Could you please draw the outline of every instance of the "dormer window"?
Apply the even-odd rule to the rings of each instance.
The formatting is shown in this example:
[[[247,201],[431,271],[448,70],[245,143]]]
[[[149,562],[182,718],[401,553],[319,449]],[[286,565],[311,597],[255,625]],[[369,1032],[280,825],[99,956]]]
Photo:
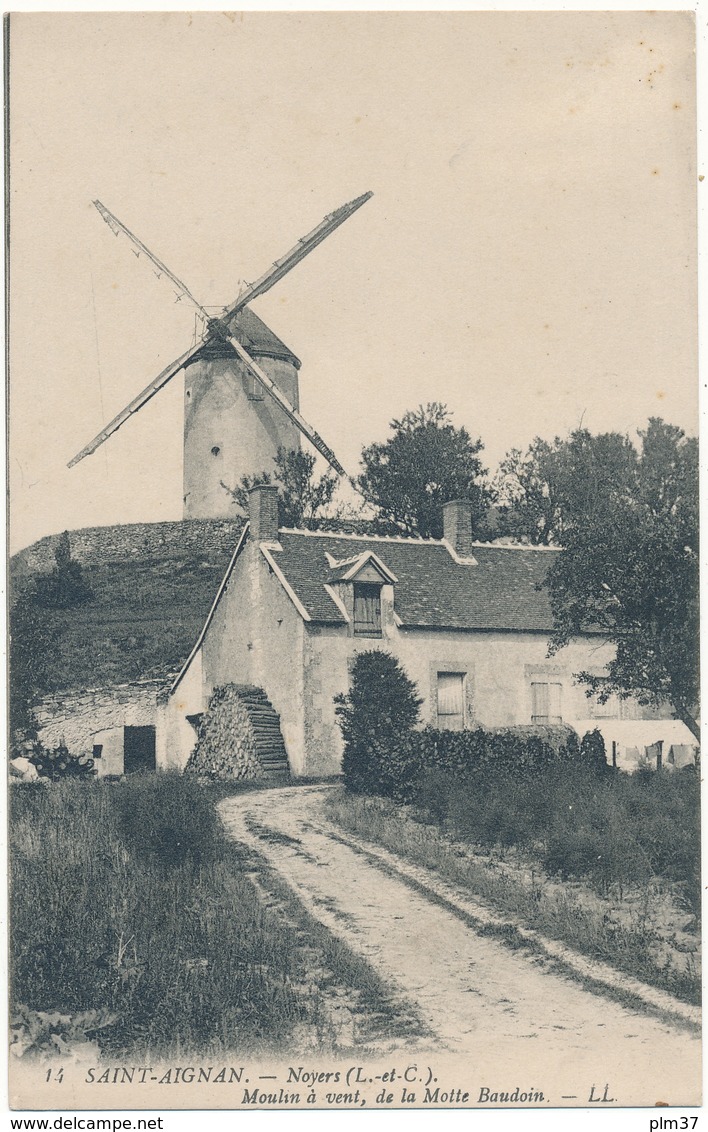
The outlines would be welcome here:
[[[381,638],[382,634],[381,617],[381,585],[374,583],[355,582],[353,586],[354,592],[354,636]]]
[[[373,550],[368,549],[343,560],[338,560],[325,551],[329,568],[329,576],[325,587],[347,624],[347,631],[350,636],[370,638],[382,638],[388,635],[388,630],[393,621],[393,588],[398,579]]]

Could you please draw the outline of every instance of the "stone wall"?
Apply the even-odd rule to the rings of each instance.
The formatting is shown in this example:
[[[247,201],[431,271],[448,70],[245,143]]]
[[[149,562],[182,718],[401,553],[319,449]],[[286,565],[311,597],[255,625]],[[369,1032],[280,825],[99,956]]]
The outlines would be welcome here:
[[[36,710],[39,727],[39,738],[46,747],[53,747],[63,740],[72,754],[91,755],[96,734],[128,726],[155,725],[157,696],[164,682],[160,680],[145,680],[112,687],[105,687],[64,694],[57,694],[43,698]]]
[[[242,519],[192,519],[168,522],[131,524],[87,528],[69,532],[71,554],[79,563],[101,565],[143,555],[150,558],[171,557],[175,551],[199,553],[207,549],[228,554],[233,550],[243,523]],[[14,555],[11,562],[13,572],[20,573],[51,570],[55,564],[54,552],[61,535],[57,534],[45,537]]]

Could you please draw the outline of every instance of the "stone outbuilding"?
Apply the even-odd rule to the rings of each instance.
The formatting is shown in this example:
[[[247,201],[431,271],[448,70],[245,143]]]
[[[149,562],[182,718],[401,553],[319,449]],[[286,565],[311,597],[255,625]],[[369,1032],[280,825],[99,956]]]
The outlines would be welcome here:
[[[165,679],[145,679],[127,683],[53,694],[42,699],[35,710],[39,737],[45,747],[54,748],[63,742],[72,754],[92,757],[98,776],[116,777],[128,773],[155,771],[156,767],[156,724],[158,696],[164,688]]]
[[[290,770],[294,776],[331,775],[340,772],[342,747],[333,698],[348,691],[352,661],[358,652],[379,647],[394,655],[417,686],[423,721],[444,728],[566,722],[582,733],[599,724],[619,766],[631,748],[633,722],[640,722],[645,742],[693,743],[686,727],[631,700],[602,705],[575,682],[573,674],[584,669],[601,673],[611,657],[611,647],[600,634],[581,637],[552,657],[547,656],[552,617],[546,592],[541,586],[555,549],[475,543],[468,500],[445,504],[443,540],[402,539],[277,528],[277,489],[261,485],[250,493],[250,520],[241,535],[204,626],[189,657],[158,710],[157,765],[183,768],[196,742],[195,726],[216,689],[230,684],[259,689],[279,717]]]

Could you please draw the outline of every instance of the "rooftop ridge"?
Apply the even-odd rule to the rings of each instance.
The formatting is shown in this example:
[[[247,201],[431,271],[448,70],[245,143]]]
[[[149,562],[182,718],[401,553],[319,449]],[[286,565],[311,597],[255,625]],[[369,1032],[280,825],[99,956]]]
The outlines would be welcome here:
[[[343,532],[280,527],[279,532],[285,534],[295,534],[316,537],[343,539],[358,541],[373,541],[428,546],[437,546],[447,549],[447,542],[443,539],[428,539],[417,537],[379,535],[373,534],[356,534],[348,532]],[[515,543],[484,542],[479,540],[473,540],[470,545],[476,548],[502,550],[551,552],[558,553],[562,547]]]
[[[358,541],[375,541],[430,546],[438,546],[446,549],[444,540],[434,539],[413,538],[404,536],[392,536],[369,534],[355,534],[346,532],[305,530],[305,529],[280,527],[278,533],[289,534],[299,534],[311,537],[319,537],[343,539]]]
[[[510,550],[552,552],[557,553],[561,551],[562,547],[529,544],[513,543],[505,543],[473,541],[470,545],[479,548],[485,549],[506,550]]]

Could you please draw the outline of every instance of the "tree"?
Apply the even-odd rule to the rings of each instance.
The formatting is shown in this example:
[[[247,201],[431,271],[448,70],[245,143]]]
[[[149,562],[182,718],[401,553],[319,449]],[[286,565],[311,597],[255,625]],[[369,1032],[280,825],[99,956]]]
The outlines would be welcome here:
[[[64,532],[59,538],[54,552],[55,564],[51,572],[20,584],[10,611],[10,655],[9,708],[11,734],[36,739],[38,729],[33,707],[44,692],[48,692],[51,682],[51,672],[59,650],[57,628],[50,611],[73,609],[92,600],[93,591],[84,578],[81,564],[72,558],[68,532]]]
[[[551,651],[556,651],[580,633],[597,628],[617,650],[603,677],[583,671],[576,676],[604,701],[611,695],[635,696],[643,705],[657,705],[667,701],[697,739],[701,738],[697,721],[699,694],[698,643],[699,620],[698,497],[698,443],[679,428],[652,417],[626,474],[604,482],[599,498],[586,485],[563,521],[563,548],[550,568],[546,580],[555,622]]]
[[[39,575],[35,583],[35,599],[38,606],[54,609],[70,609],[86,603],[93,598],[93,591],[85,579],[81,565],[71,554],[69,533],[65,531],[59,538],[54,551],[55,565],[49,575]]]
[[[350,693],[335,697],[336,713],[344,741],[344,750],[342,767],[345,785],[353,792],[382,795],[404,801],[409,800],[419,769],[415,750],[409,738],[418,719],[421,701],[416,695],[416,689],[394,657],[381,650],[370,650],[358,654],[353,663]]]
[[[628,438],[617,433],[610,433],[594,436],[586,429],[577,429],[566,438],[556,437],[552,444],[536,437],[524,455],[519,449],[512,449],[501,463],[492,487],[494,499],[499,511],[499,533],[536,545],[561,545],[565,528],[575,520],[594,514],[617,490],[629,488],[636,470],[637,453]]]
[[[303,529],[317,529],[323,521],[322,513],[331,502],[337,487],[337,476],[329,471],[318,477],[314,475],[315,457],[301,450],[289,450],[281,446],[274,458],[275,472],[266,471],[252,476],[244,476],[235,490],[221,484],[232,496],[244,513],[248,514],[248,493],[251,488],[258,485],[274,483],[278,488],[279,526]]]
[[[29,739],[37,739],[37,724],[34,713],[34,706],[38,698],[49,689],[51,667],[57,651],[57,632],[50,624],[46,613],[38,606],[34,589],[30,588],[19,594],[11,608],[9,618],[10,637],[9,652],[9,715],[10,731],[13,741],[19,736]]]
[[[436,402],[405,413],[400,420],[395,419],[389,424],[394,433],[383,443],[374,443],[362,451],[363,474],[358,477],[356,485],[368,504],[374,507],[380,520],[409,535],[442,538],[442,505],[451,499],[468,498],[474,502],[473,520],[480,521],[488,508],[488,492],[482,481],[485,471],[479,458],[483,445],[481,439],[473,440],[465,428],[456,428],[452,423],[451,414],[444,405]]]

